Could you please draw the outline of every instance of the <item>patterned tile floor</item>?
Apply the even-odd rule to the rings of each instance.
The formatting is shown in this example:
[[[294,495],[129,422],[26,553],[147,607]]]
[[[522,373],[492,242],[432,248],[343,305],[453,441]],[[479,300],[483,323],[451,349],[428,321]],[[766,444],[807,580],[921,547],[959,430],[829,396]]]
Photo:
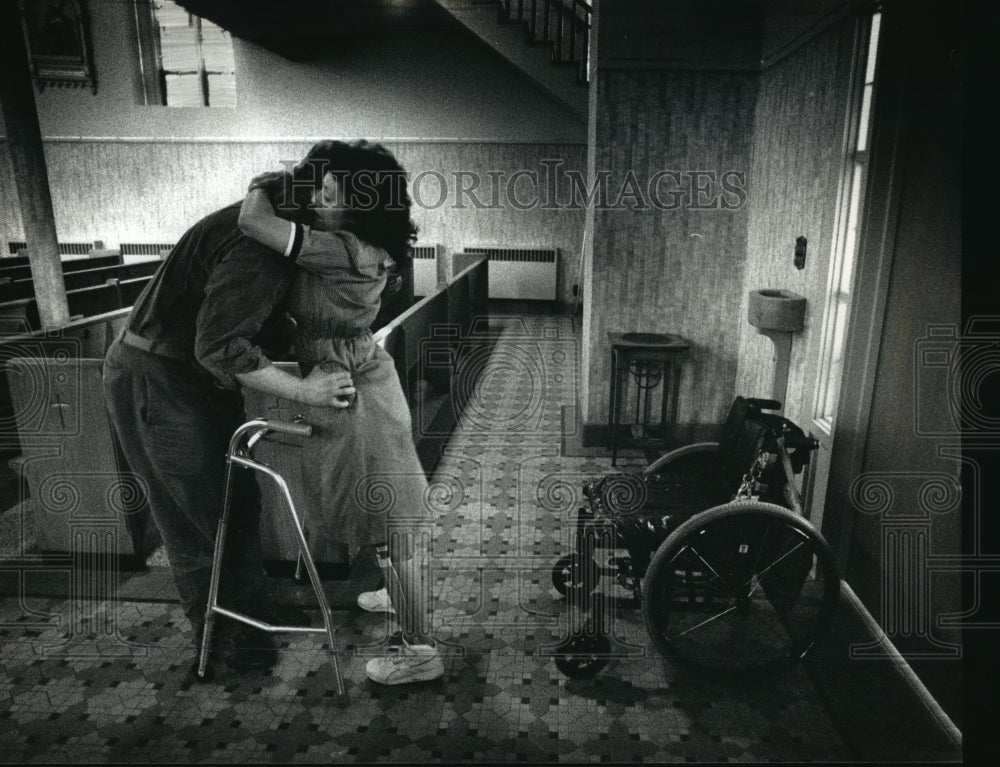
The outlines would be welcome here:
[[[570,524],[581,480],[610,470],[609,458],[561,456],[561,407],[577,401],[579,346],[567,317],[509,317],[495,351],[482,364],[480,379],[431,483],[436,511],[433,557],[436,634],[446,653],[444,679],[387,689],[365,680],[364,660],[392,628],[385,617],[352,610],[336,611],[342,646],[354,647],[340,656],[350,702],[339,706],[329,658],[319,635],[282,635],[279,664],[269,673],[219,672],[212,683],[195,684],[189,673],[195,650],[185,644],[185,622],[176,603],[10,598],[0,604],[0,760],[7,762],[218,762],[222,763],[331,762],[713,762],[732,761],[841,762],[850,760],[801,668],[752,687],[713,683],[675,670],[648,648],[640,611],[617,612],[613,637],[621,655],[592,680],[569,680],[560,674],[545,650],[567,634],[570,612],[550,584],[550,567],[569,548]]]

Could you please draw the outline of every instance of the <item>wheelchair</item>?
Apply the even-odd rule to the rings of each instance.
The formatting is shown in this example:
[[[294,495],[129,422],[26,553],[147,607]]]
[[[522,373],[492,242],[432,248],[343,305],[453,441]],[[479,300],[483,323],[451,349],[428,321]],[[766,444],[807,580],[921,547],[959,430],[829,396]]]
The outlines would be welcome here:
[[[773,674],[799,661],[830,628],[840,594],[840,578],[833,554],[819,532],[805,518],[793,477],[801,472],[818,444],[789,419],[767,411],[781,408],[777,401],[735,397],[719,441],[693,444],[668,452],[637,473],[615,473],[587,483],[582,490],[587,503],[578,510],[574,528],[574,552],[556,561],[551,572],[553,586],[587,617],[552,653],[558,670],[570,678],[594,677],[612,658],[608,609],[613,600],[596,590],[606,576],[632,594],[624,602],[642,610],[647,633],[660,653],[681,665],[718,678],[745,679]],[[628,553],[599,557],[605,550]]]

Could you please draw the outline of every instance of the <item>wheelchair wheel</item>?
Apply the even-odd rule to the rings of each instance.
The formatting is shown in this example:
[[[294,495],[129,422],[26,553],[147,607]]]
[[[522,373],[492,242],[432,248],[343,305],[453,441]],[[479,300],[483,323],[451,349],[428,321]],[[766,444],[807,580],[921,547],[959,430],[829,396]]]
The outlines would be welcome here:
[[[649,566],[644,587],[644,616],[649,635],[663,654],[687,666],[719,677],[744,678],[764,676],[790,666],[803,657],[830,626],[840,593],[840,581],[833,555],[825,542],[807,521],[781,506],[755,501],[736,501],[699,513],[679,526],[661,545]]]
[[[591,678],[597,674],[608,664],[611,647],[610,640],[604,635],[577,634],[571,637],[559,647],[559,653],[555,655],[554,660],[557,669],[568,678],[575,679]]]
[[[551,576],[553,585],[560,594],[565,596],[571,592],[578,590],[586,594],[591,592],[597,587],[600,575],[597,563],[592,559],[586,560],[577,553],[562,557],[552,566]]]

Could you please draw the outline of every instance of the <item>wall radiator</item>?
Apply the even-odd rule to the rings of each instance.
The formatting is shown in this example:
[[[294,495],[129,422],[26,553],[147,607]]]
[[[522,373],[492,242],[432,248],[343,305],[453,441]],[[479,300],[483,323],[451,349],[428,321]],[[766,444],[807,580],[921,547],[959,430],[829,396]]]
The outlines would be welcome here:
[[[172,243],[121,243],[120,248],[124,264],[128,264],[141,262],[150,260],[152,258],[165,259],[173,247]]]
[[[464,253],[485,255],[489,263],[489,298],[501,299],[540,300],[553,301],[557,299],[558,248],[520,248],[493,246],[465,247]]]
[[[173,248],[173,244],[169,243],[120,243],[120,249],[123,256],[150,256],[161,257],[164,251],[168,252]]]
[[[441,252],[441,245],[421,245],[412,247],[413,265],[414,296],[418,298],[432,294],[436,288],[438,280],[438,262]]]
[[[91,242],[84,243],[82,242],[58,242],[57,245],[61,256],[86,256],[95,247],[95,243]],[[27,250],[27,243],[20,241],[8,241],[7,245],[8,247],[9,255],[25,255],[20,251]]]
[[[150,257],[163,258],[174,245],[166,243],[121,243],[118,249],[123,257],[123,263],[148,260]],[[96,248],[96,243],[66,243],[60,242],[58,245],[61,256],[87,256]],[[7,243],[10,255],[23,255],[22,251],[27,248],[27,243],[11,241]]]

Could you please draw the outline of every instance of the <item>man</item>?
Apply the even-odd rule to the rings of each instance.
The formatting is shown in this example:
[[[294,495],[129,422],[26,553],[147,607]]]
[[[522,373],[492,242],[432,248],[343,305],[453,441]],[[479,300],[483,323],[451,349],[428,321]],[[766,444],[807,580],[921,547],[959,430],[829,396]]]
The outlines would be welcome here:
[[[125,330],[109,350],[104,365],[104,390],[111,418],[131,468],[146,481],[151,512],[163,540],[182,607],[193,628],[195,645],[200,642],[209,587],[214,541],[222,502],[226,454],[233,431],[246,420],[239,385],[312,405],[346,407],[354,391],[349,375],[315,370],[303,380],[272,365],[258,341],[263,331],[274,322],[295,274],[296,264],[242,235],[237,227],[240,204],[236,203],[206,216],[184,234],[134,305]],[[252,472],[238,471],[234,482],[231,519],[221,581],[220,604],[265,620],[274,616],[266,604],[259,527],[259,494]],[[224,618],[215,633],[214,652],[230,667],[239,670],[273,667],[277,656],[270,634]]]

